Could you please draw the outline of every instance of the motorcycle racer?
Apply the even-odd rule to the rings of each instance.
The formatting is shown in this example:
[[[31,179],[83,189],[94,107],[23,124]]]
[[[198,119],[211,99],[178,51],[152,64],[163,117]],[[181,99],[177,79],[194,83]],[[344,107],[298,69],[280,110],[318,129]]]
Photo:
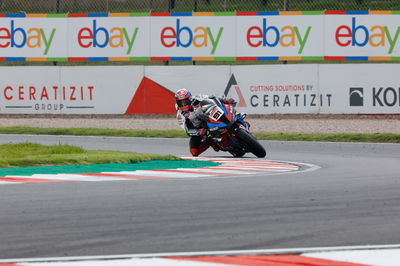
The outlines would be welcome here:
[[[201,118],[202,114],[201,110],[202,109],[198,108],[201,101],[205,99],[217,98],[216,96],[200,95],[193,96],[186,88],[178,90],[175,95],[176,106],[177,110],[177,116],[178,122],[182,128],[183,127],[186,132],[190,137],[189,145],[191,154],[196,157],[205,151],[211,146],[212,146],[215,151],[219,151],[219,148],[211,141],[206,137],[206,126]],[[222,103],[229,104],[236,107],[236,102],[233,98],[221,97],[217,97]]]

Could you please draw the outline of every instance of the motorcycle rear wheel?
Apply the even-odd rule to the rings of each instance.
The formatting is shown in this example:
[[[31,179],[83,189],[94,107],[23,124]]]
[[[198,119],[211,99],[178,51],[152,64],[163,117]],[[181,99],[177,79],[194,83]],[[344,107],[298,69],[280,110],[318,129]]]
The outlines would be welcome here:
[[[250,152],[257,156],[258,158],[262,158],[266,156],[266,152],[264,148],[251,133],[241,128],[239,128],[236,133],[236,136],[241,144]]]

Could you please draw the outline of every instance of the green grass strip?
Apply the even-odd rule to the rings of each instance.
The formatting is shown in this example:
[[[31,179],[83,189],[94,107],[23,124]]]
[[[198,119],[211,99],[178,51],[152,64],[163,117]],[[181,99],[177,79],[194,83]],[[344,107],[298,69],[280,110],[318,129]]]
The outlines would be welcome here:
[[[372,134],[362,133],[348,133],[326,134],[313,134],[291,133],[254,133],[257,138],[261,140],[266,140],[289,141],[306,141],[329,142],[361,142],[384,143],[400,143],[400,134],[394,133],[376,133]]]
[[[26,134],[49,135],[65,135],[88,136],[103,136],[126,137],[147,137],[170,138],[186,138],[187,136],[183,130],[129,130],[109,129],[87,128],[44,128],[22,127],[0,127],[0,134]],[[310,141],[345,142],[367,142],[390,143],[400,143],[400,133],[376,133],[372,134],[362,133],[318,134],[286,133],[272,133],[256,132],[255,134],[259,140],[299,141]]]
[[[178,138],[187,137],[186,133],[182,130],[128,130],[112,129],[90,128],[45,128],[23,127],[0,127],[0,134],[25,134],[48,135],[64,135],[87,136],[104,136],[127,137],[157,137],[174,138]]]
[[[400,61],[400,57],[392,57],[392,61]]]
[[[145,154],[125,152],[113,151],[83,150],[82,148],[68,145],[63,145],[47,146],[31,143],[20,143],[18,144],[10,144],[0,145],[0,167],[20,167],[44,165],[76,165],[122,163],[133,163],[152,160],[180,160],[179,158],[171,155],[165,155]]]
[[[395,10],[391,12],[393,13],[391,14],[396,14],[396,15],[400,14],[400,10]]]

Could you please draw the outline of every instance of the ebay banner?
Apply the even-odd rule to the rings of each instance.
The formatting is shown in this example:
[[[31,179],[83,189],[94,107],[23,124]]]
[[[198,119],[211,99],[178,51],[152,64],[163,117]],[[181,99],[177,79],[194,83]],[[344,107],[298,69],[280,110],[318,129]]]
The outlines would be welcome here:
[[[309,16],[307,12],[287,12],[187,13],[164,13],[128,14],[91,14],[41,15],[25,14],[0,17],[0,58],[4,61],[82,61],[179,60],[193,61],[197,60],[262,61],[297,60],[350,60],[391,61],[400,59],[400,14],[383,14],[366,10],[363,15],[352,12],[341,12],[334,14],[328,11],[318,11]]]
[[[324,38],[325,40],[325,56],[350,56],[373,57],[400,57],[400,41],[399,37],[400,31],[400,20],[398,15],[382,15],[360,16],[337,15],[333,16],[324,16],[325,22]]]
[[[68,20],[68,53],[67,57],[99,57],[103,60],[108,60],[107,57],[130,57],[134,56],[141,57],[151,57],[149,43],[151,43],[150,36],[150,17],[143,17],[121,18],[120,17],[110,18],[76,18]]]
[[[67,44],[70,40],[67,35],[68,29],[67,19],[51,18],[0,18],[0,57],[10,57],[14,58],[29,57],[41,58],[66,57],[68,54]]]
[[[236,52],[235,38],[236,34],[236,17],[232,16],[224,17],[202,17],[191,16],[187,17],[155,17],[151,19],[151,55],[157,57],[227,57],[234,56]]]
[[[241,16],[237,17],[236,56],[243,57],[282,57],[311,56],[322,56],[324,48],[323,23],[324,17],[316,15],[314,16]]]

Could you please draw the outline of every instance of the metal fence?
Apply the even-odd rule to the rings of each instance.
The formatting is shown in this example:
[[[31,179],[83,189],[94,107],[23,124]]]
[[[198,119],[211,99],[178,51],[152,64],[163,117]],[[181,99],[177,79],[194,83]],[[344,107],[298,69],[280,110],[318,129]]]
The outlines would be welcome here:
[[[247,11],[306,10],[400,10],[400,0],[0,0],[0,8],[2,13],[17,13],[21,12],[32,13],[67,13],[90,12],[163,12],[168,11],[172,12],[197,11],[212,11],[216,12],[233,11]]]

